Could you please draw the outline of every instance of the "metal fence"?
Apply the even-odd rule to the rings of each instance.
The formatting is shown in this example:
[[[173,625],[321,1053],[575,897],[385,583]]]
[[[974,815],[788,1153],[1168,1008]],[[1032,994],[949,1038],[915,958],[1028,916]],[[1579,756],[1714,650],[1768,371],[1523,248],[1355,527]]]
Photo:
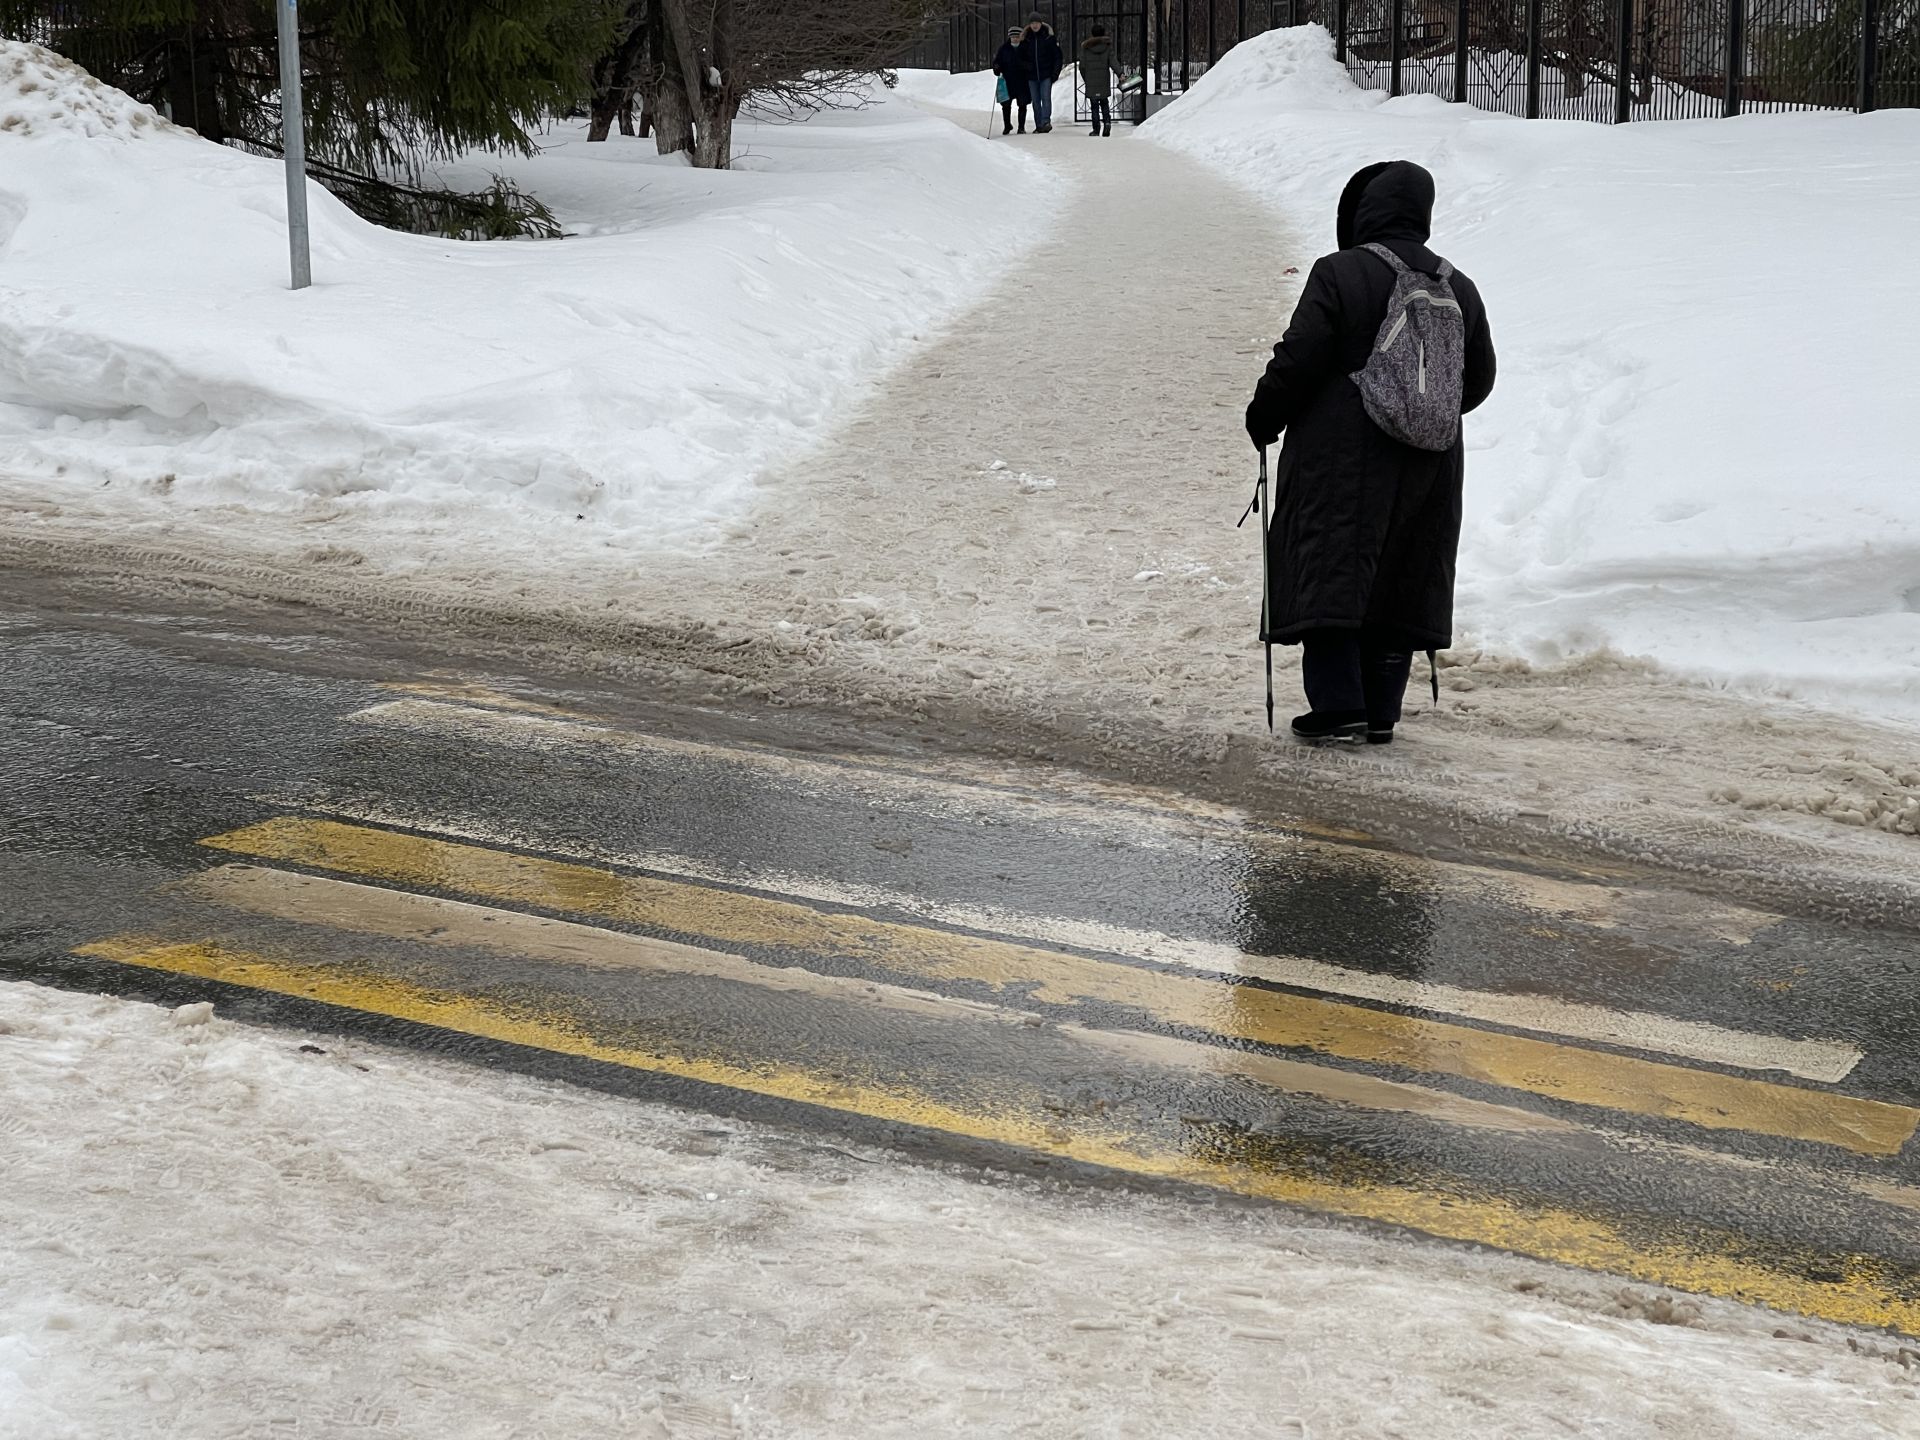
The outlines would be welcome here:
[[[1920,0],[1334,0],[1336,51],[1358,83],[1394,93],[1429,93],[1519,115],[1619,122],[1793,110],[1920,107]]]
[[[1730,115],[1751,111],[1920,108],[1920,0],[1084,0],[981,0],[950,19],[915,53],[925,62],[958,73],[987,69],[1006,31],[1037,10],[1052,22],[1071,60],[1093,20],[1116,36],[1120,63],[1148,79],[1147,92],[1166,96],[1186,90],[1240,40],[1276,27],[1316,23],[1333,33],[1337,54],[1358,84],[1398,94],[1423,93],[1520,115],[1614,122]],[[1127,100],[1129,119],[1142,119],[1151,103],[1145,93]]]

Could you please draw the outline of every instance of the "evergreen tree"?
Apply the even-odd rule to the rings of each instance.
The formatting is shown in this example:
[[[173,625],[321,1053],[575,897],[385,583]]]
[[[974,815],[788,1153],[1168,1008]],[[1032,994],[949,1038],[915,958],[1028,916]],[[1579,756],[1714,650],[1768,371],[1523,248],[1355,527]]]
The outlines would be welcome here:
[[[530,128],[583,99],[591,64],[606,48],[626,7],[622,0],[302,0],[299,9],[309,152],[322,179],[331,171],[390,179],[415,173],[420,162],[476,148],[523,152],[531,148]],[[276,17],[273,0],[0,0],[0,34],[48,45],[211,139],[274,153],[281,147]]]

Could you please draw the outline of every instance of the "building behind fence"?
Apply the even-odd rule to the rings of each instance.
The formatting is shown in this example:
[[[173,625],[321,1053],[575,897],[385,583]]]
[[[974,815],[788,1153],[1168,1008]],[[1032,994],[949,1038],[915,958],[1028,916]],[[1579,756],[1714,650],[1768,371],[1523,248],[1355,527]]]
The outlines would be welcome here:
[[[1395,94],[1424,93],[1518,115],[1616,122],[1729,115],[1761,110],[1920,108],[1920,0],[1082,0],[982,0],[963,9],[902,62],[963,73],[986,69],[1006,32],[1036,11],[1051,20],[1070,59],[1094,23],[1106,26],[1124,67],[1149,78],[1153,95],[1172,95],[1187,88],[1239,40],[1274,28],[1311,23],[1324,25],[1356,83]],[[1136,97],[1128,118],[1143,119],[1149,102]]]

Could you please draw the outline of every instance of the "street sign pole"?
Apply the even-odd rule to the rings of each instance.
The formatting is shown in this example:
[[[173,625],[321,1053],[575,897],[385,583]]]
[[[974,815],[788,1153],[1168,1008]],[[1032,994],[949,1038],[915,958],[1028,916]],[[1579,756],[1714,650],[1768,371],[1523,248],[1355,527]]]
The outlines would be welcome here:
[[[288,195],[288,215],[292,286],[296,291],[311,285],[311,268],[304,140],[304,127],[297,0],[275,0],[278,19],[284,152]]]

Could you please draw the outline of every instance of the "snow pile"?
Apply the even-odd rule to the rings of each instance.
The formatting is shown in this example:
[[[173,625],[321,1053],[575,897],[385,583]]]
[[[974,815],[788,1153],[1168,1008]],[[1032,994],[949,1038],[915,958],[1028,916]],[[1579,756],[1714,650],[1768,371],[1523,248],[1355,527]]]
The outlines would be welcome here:
[[[0,41],[0,135],[21,139],[59,133],[91,138],[134,138],[168,124],[157,113],[122,92],[100,83],[71,61],[39,47]]]
[[[496,167],[548,202],[577,238],[549,243],[458,243],[381,231],[313,187],[314,290],[288,291],[283,170],[167,125],[41,49],[9,42],[0,55],[0,448],[8,475],[113,498],[123,516],[162,521],[183,506],[231,506],[300,521],[355,516],[547,557],[597,543],[629,549],[706,543],[745,509],[759,470],[808,443],[925,328],[946,316],[1024,243],[1015,222],[1038,190],[1038,166],[891,99],[801,125],[742,125],[736,171],[695,172],[634,139],[589,146],[578,127],[558,130],[534,160],[460,166],[454,179],[481,185]],[[145,144],[100,143],[146,128]]]
[[[1274,204],[1306,254],[1332,249],[1334,200],[1347,177],[1364,163],[1403,156],[1428,166],[1439,183],[1435,246],[1473,276],[1486,296],[1503,372],[1493,401],[1469,422],[1469,493],[1460,587],[1462,629],[1479,642],[1544,660],[1606,648],[1649,657],[1685,672],[1910,716],[1920,713],[1920,467],[1910,430],[1920,353],[1920,282],[1906,251],[1920,220],[1920,113],[1810,114],[1610,127],[1577,122],[1523,121],[1419,95],[1395,100],[1352,86],[1320,27],[1274,32],[1236,47],[1186,96],[1148,124],[1147,135],[1214,165]],[[1275,283],[1276,331],[1294,292]]]
[[[983,117],[991,106],[997,115],[996,97],[998,77],[990,71],[951,74],[945,71],[928,69],[902,69],[897,72],[896,93],[919,104],[962,112],[976,112]]]
[[[1288,1213],[972,1179],[832,1142],[299,1033],[253,1031],[207,1015],[0,983],[0,1440],[252,1434],[282,1424],[333,1437],[615,1435],[643,1440],[689,1437],[1242,1435],[1497,1440],[1553,1434],[1859,1440],[1910,1436],[1920,1381],[1897,1341],[1646,1290],[1539,1264],[1310,1226]]]

